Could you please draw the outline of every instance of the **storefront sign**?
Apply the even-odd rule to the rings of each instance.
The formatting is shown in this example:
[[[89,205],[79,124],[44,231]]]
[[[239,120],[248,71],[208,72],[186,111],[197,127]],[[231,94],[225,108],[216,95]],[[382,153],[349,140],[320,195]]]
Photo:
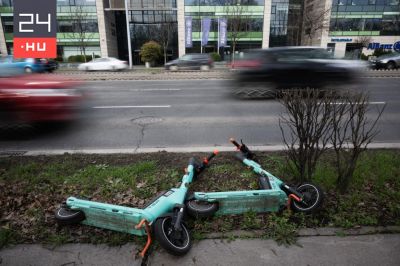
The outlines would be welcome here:
[[[192,39],[192,17],[185,17],[185,47],[187,48],[191,48],[193,46]]]
[[[331,42],[352,42],[352,38],[331,38]]]
[[[371,50],[378,49],[392,50],[392,49],[398,52],[400,52],[400,41],[398,41],[393,44],[389,44],[373,43],[369,43],[367,49]]]
[[[57,36],[56,17],[57,13],[56,6],[57,1],[51,0],[36,0],[29,3],[25,0],[13,0],[14,8],[14,58],[55,58],[57,55]]]

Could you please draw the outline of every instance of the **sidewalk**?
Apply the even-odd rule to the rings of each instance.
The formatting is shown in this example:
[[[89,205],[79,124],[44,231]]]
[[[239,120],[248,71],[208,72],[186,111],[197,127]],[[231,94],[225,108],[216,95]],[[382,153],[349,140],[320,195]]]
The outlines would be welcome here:
[[[298,266],[305,265],[315,266],[332,265],[361,265],[365,266],[372,265],[386,266],[393,265],[400,265],[400,234],[379,234],[375,235],[350,236],[344,237],[333,236],[301,237],[298,242],[299,246],[294,245],[289,247],[278,246],[274,240],[252,239],[239,239],[232,241],[217,239],[204,240],[195,242],[190,252],[182,257],[174,257],[159,249],[150,255],[146,265],[244,265],[248,266],[259,265],[294,265]],[[105,245],[70,244],[52,249],[38,245],[21,245],[11,248],[0,250],[0,266],[36,265],[41,266],[51,265],[55,266],[90,265],[141,265],[141,259],[135,259],[133,254],[138,248],[133,244],[128,244],[121,247],[109,247]]]

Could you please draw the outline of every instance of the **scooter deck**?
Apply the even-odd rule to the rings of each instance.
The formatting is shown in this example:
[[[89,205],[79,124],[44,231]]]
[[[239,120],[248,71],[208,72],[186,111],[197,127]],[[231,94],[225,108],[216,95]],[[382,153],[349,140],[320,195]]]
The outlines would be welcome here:
[[[139,224],[141,220],[146,218],[144,211],[140,209],[122,206],[103,203],[79,199],[74,197],[67,198],[67,205],[72,209],[78,209],[84,212],[86,219],[81,223],[88,225],[112,230],[136,235],[141,236],[146,235],[145,229],[135,229],[135,225]]]

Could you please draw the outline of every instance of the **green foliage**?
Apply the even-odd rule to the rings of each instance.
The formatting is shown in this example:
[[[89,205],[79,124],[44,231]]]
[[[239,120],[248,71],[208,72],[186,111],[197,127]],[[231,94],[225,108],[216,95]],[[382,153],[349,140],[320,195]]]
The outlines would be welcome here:
[[[385,50],[381,48],[377,49],[375,49],[372,55],[373,56],[374,56],[378,57],[386,54],[390,54],[393,52],[390,50]]]
[[[140,53],[141,61],[144,62],[155,62],[160,58],[162,54],[161,50],[161,46],[156,42],[154,41],[150,41],[142,45]]]
[[[17,233],[14,231],[8,228],[4,228],[0,227],[0,249],[2,249],[2,248],[13,244],[17,242],[16,240],[18,237]]]
[[[278,215],[274,213],[270,215],[269,220],[269,225],[266,232],[266,236],[275,240],[279,245],[283,245],[288,246],[296,243],[297,239],[297,226],[293,222],[289,221],[290,213],[285,211],[282,216],[278,216]]]
[[[362,60],[367,61],[369,57],[370,56],[364,55],[366,54],[361,53],[360,58]]]
[[[68,58],[68,62],[71,63],[81,63],[85,62],[85,56],[83,55],[72,55],[74,56],[69,56]],[[92,55],[86,55],[86,62],[88,62],[92,60]],[[95,58],[100,58],[100,56],[99,55],[95,55]]]
[[[214,62],[218,62],[221,61],[221,57],[219,53],[213,52],[214,53],[210,53],[210,55],[212,59]]]

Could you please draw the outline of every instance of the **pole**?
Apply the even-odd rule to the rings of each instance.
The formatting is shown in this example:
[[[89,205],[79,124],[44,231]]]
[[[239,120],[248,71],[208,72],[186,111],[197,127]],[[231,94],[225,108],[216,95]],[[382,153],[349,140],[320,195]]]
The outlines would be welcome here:
[[[128,5],[127,0],[125,0],[125,8],[126,16],[127,34],[128,44],[129,62],[129,69],[132,69],[132,53],[131,40],[130,29],[129,22],[128,9]]]
[[[203,53],[203,43],[202,42],[203,30],[202,25],[203,27],[202,22],[202,17],[201,20],[201,30],[200,34],[201,48],[201,53]]]
[[[220,43],[220,19],[218,16],[217,23],[218,30],[217,43],[217,51],[219,55],[220,52],[220,45],[219,47]]]

